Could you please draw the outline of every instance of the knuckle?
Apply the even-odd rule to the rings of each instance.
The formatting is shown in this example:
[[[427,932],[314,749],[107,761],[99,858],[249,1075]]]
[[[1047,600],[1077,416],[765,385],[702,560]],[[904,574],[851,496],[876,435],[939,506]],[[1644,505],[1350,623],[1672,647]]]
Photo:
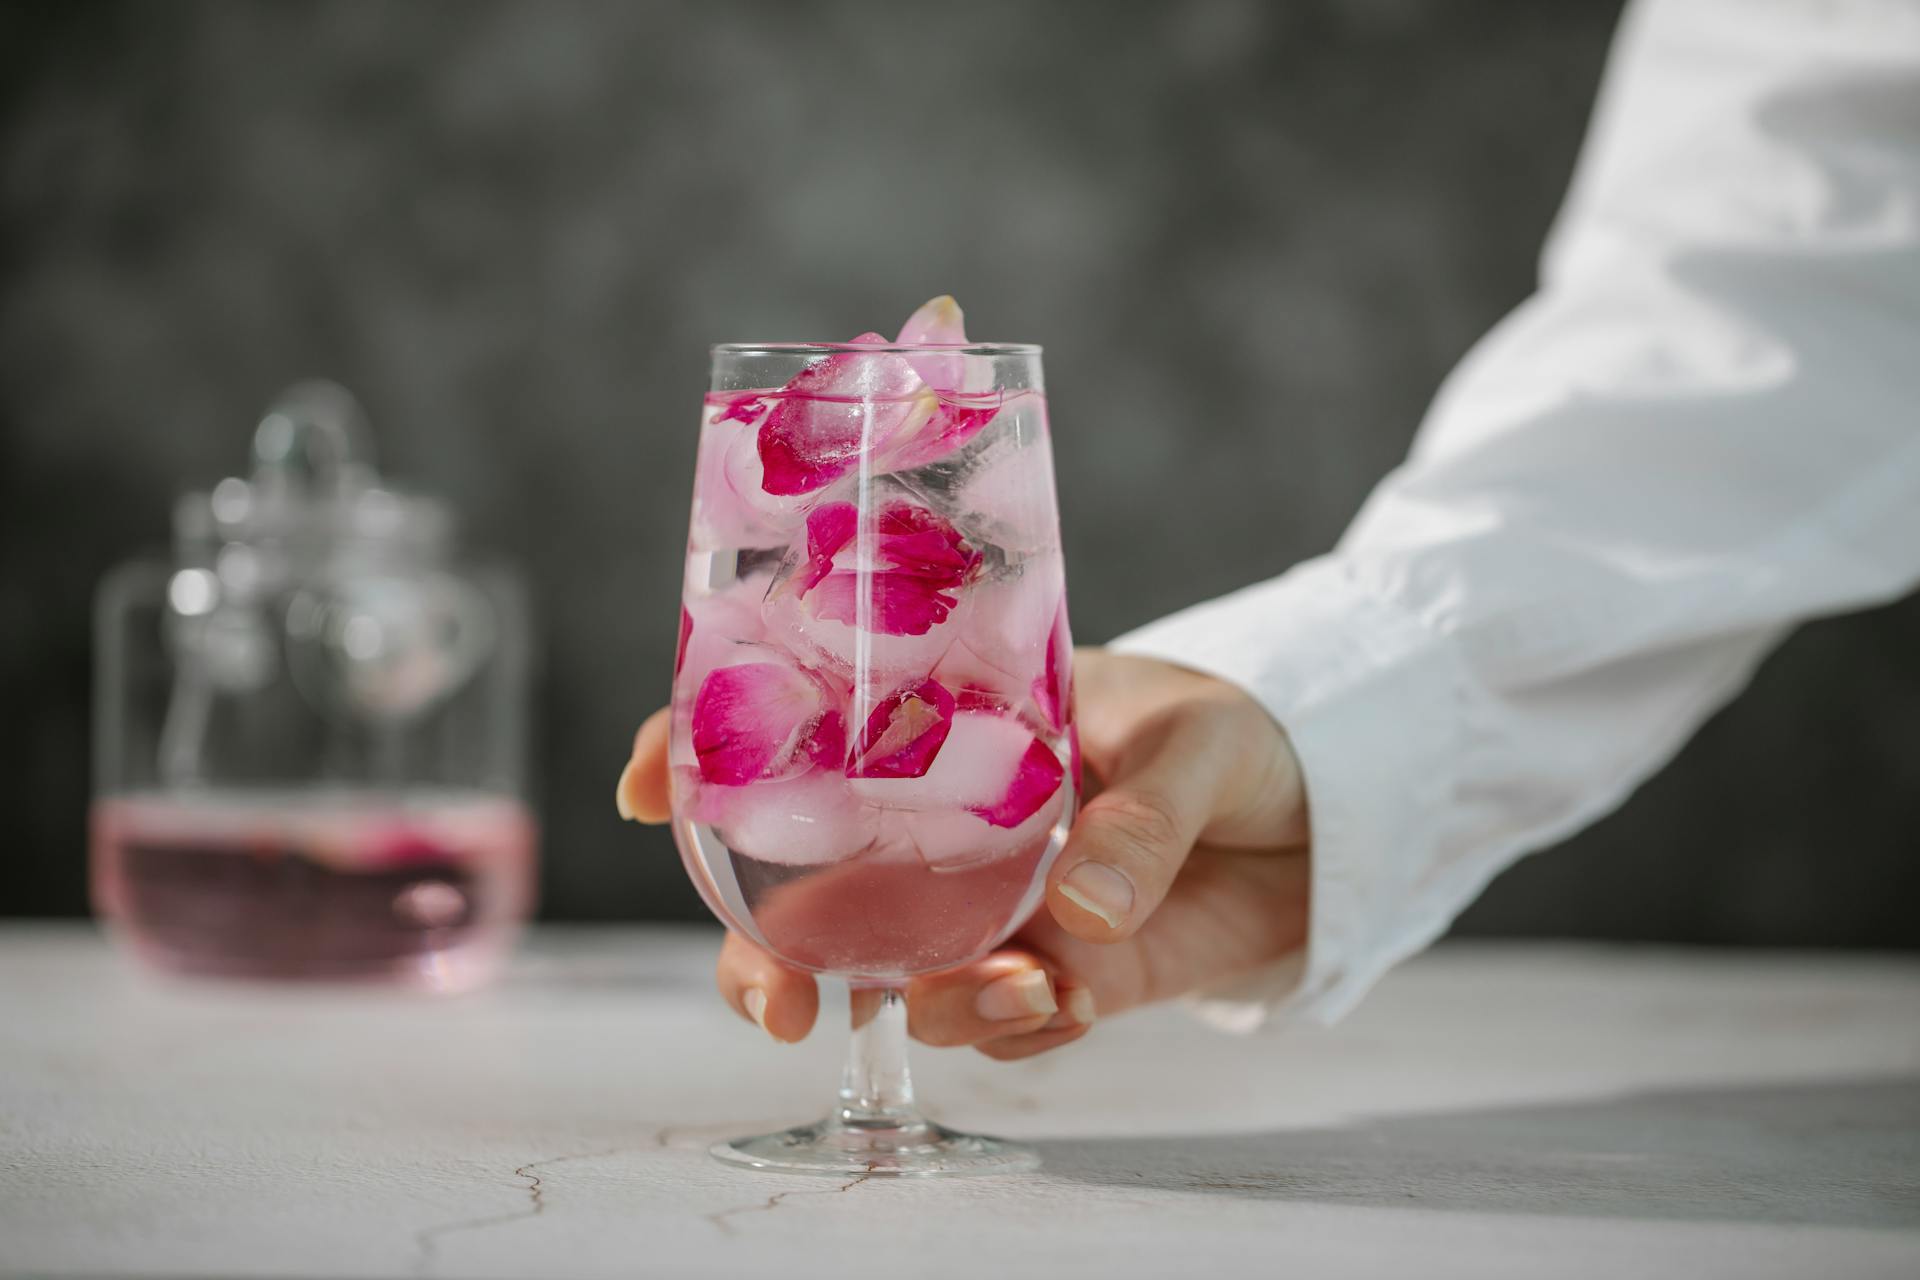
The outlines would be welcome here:
[[[1091,812],[1097,806],[1099,826],[1109,839],[1116,841],[1128,851],[1150,861],[1163,862],[1184,853],[1184,826],[1172,802],[1159,794],[1131,791],[1108,791],[1089,806]]]

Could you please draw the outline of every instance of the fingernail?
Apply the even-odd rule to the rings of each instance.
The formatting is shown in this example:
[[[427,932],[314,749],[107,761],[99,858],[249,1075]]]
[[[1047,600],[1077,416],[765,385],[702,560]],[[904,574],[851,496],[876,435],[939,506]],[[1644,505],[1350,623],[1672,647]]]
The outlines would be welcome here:
[[[630,760],[623,768],[616,786],[616,807],[621,819],[631,821],[635,819],[635,813],[627,797],[628,785],[634,774],[635,762]]]
[[[1090,990],[1086,988],[1076,988],[1067,993],[1064,1003],[1064,1011],[1075,1024],[1090,1025],[1095,1021],[1096,1013],[1094,998]]]
[[[768,999],[764,991],[757,987],[747,989],[742,998],[743,1005],[751,1018],[762,1030],[766,1030],[765,1016],[768,1004]]]
[[[983,986],[976,996],[975,1007],[980,1017],[992,1021],[1023,1019],[1056,1012],[1058,1007],[1048,977],[1043,971],[1031,969],[1002,977]]]
[[[1118,869],[1100,862],[1086,861],[1074,867],[1060,883],[1060,892],[1071,902],[1101,919],[1113,930],[1121,927],[1133,905],[1134,887],[1130,879]]]

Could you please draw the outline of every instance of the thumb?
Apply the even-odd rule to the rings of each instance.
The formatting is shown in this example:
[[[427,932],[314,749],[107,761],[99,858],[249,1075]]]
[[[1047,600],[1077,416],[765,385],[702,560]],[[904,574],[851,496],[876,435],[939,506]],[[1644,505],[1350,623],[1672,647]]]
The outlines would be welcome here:
[[[1128,937],[1142,925],[1162,901],[1198,839],[1213,818],[1221,784],[1231,762],[1219,758],[1224,748],[1223,736],[1210,731],[1202,717],[1177,712],[1143,733],[1115,770],[1108,787],[1085,805],[1049,878],[1048,906],[1055,919],[1069,934],[1090,942],[1113,942]]]

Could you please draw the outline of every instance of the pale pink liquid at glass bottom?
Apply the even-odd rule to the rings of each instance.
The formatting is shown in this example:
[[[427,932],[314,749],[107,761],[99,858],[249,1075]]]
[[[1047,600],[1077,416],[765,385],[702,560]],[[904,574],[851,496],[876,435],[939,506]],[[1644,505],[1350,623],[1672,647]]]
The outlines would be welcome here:
[[[689,631],[676,674],[673,748],[677,835],[689,873],[711,910],[792,964],[874,985],[966,963],[1003,941],[1038,905],[1046,868],[1072,822],[1075,801],[1065,703],[1043,709],[1033,689],[1048,671],[1048,647],[1066,665],[1064,582],[1043,396],[1030,392],[1009,396],[989,425],[963,448],[924,465],[875,473],[799,499],[767,495],[758,487],[752,423],[719,417],[730,397],[710,396],[703,422],[695,508],[683,602]],[[740,786],[718,786],[703,776],[692,746],[692,711],[703,679],[716,668],[747,661],[796,664],[826,686],[852,737],[887,692],[932,677],[965,700],[991,700],[995,713],[961,711],[931,774],[901,785],[843,779],[836,762],[785,766],[778,776]],[[951,593],[958,602],[950,616],[921,635],[868,633],[812,615],[795,579],[809,556],[805,512],[825,502],[857,500],[870,511],[898,501],[933,512],[981,554],[980,565]],[[1040,810],[1011,828],[991,826],[969,812],[968,779],[991,773],[1028,740],[1039,740],[1069,772]],[[863,552],[850,545],[835,564],[852,564]],[[960,764],[956,789],[942,792]]]
[[[495,973],[533,907],[537,831],[531,815],[515,800],[481,793],[435,792],[398,797],[350,792],[209,791],[187,795],[133,794],[96,801],[92,817],[93,892],[96,909],[138,957],[172,972],[259,979],[381,981],[445,991],[470,988]]]

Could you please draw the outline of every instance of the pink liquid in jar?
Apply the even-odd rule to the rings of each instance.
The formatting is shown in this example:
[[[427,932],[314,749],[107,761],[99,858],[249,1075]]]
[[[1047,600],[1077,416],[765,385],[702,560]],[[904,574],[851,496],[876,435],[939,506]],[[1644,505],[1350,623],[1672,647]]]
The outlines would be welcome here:
[[[470,989],[496,972],[532,908],[535,894],[536,824],[520,801],[487,793],[213,790],[189,793],[135,793],[96,801],[91,821],[95,909],[134,954],[162,970],[188,974],[279,980],[375,981],[443,990]]]

